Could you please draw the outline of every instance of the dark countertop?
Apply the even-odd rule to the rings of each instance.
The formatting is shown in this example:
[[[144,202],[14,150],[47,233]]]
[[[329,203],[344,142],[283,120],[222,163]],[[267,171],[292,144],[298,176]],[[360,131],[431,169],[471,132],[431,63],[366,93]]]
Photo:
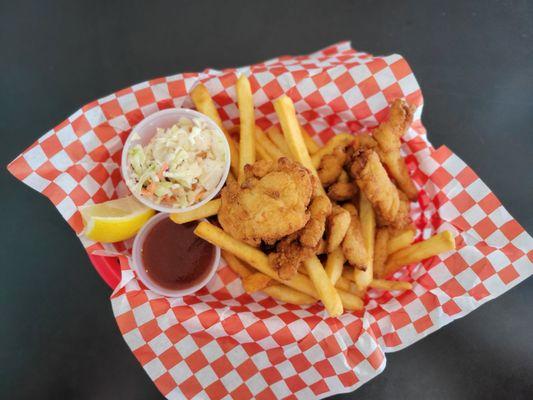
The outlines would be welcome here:
[[[146,79],[181,72],[248,64],[278,55],[307,53],[344,39],[351,40],[355,48],[378,54],[401,53],[410,63],[425,95],[424,122],[435,147],[445,143],[476,171],[529,233],[533,230],[531,161],[533,154],[533,2],[523,1],[489,2],[424,2],[366,1],[170,2],[162,4],[126,1],[102,2],[2,1],[0,7],[0,101],[1,161],[4,166],[27,146],[86,102]],[[4,271],[0,285],[1,339],[0,398],[143,399],[161,397],[118,333],[108,298],[111,292],[92,267],[76,237],[47,200],[2,171],[2,212],[1,257]],[[503,296],[402,351],[388,355],[387,370],[356,392],[335,398],[382,399],[422,398],[441,399],[468,399],[533,398],[533,280],[529,279]]]

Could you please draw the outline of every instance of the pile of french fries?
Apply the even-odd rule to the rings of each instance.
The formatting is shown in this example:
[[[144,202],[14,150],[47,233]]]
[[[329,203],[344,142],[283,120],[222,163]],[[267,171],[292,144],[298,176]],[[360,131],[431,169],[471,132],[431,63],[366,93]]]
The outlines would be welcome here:
[[[411,227],[398,232],[376,227],[376,214],[369,200],[361,192],[357,211],[355,205],[344,206],[349,212],[358,214],[359,229],[367,256],[365,270],[345,266],[346,254],[341,245],[349,228],[345,223],[331,224],[328,233],[327,256],[324,266],[316,255],[304,261],[299,271],[289,280],[280,279],[277,271],[270,265],[267,254],[256,248],[234,238],[219,227],[208,222],[200,222],[195,230],[195,234],[222,249],[223,257],[229,265],[242,279],[245,291],[250,293],[261,291],[278,300],[298,305],[309,305],[320,299],[331,317],[339,316],[346,310],[361,310],[364,306],[363,299],[368,288],[387,290],[411,290],[411,282],[385,279],[404,266],[418,262],[455,248],[453,236],[447,231],[439,233],[428,239],[413,244],[415,230]],[[191,96],[197,110],[214,120],[224,133],[229,143],[231,156],[231,172],[228,178],[242,182],[245,165],[262,159],[274,161],[281,157],[287,157],[298,162],[318,178],[317,169],[325,155],[332,154],[337,146],[345,146],[355,140],[352,134],[337,134],[321,148],[299,124],[292,100],[284,94],[273,102],[281,126],[273,126],[265,132],[255,124],[253,99],[249,81],[243,74],[236,83],[237,99],[241,124],[229,131],[223,126],[215,105],[206,87],[200,83],[193,89]],[[221,199],[214,199],[201,207],[185,213],[170,215],[173,221],[180,224],[215,216],[220,208]],[[239,131],[239,143],[234,141],[231,131]],[[319,184],[319,191],[325,195],[324,187]],[[339,181],[348,179],[340,175]]]

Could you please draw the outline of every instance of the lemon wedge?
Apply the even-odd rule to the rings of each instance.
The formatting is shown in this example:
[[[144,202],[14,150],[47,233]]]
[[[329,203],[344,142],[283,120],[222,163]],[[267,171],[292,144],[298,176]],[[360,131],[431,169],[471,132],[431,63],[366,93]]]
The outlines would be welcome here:
[[[132,196],[121,198],[102,203],[84,206],[79,209],[82,216],[85,227],[84,234],[92,240],[100,242],[112,243],[128,239],[134,236],[148,219],[156,212],[139,202]]]

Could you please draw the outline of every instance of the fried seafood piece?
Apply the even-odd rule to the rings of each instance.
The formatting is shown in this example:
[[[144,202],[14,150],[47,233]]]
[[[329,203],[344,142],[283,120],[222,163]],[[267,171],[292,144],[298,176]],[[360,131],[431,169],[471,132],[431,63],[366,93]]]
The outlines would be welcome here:
[[[376,152],[372,149],[362,148],[354,151],[350,172],[355,179],[358,186],[372,204],[377,213],[384,223],[392,223],[396,218],[398,213],[400,200],[397,189],[388,176],[386,171],[380,161]]]
[[[322,238],[324,233],[325,228],[326,218],[330,215],[332,207],[330,200],[325,195],[318,195],[313,198],[309,206],[310,216],[309,220],[303,229],[280,240],[276,245],[275,251],[269,254],[269,259],[273,267],[278,270],[278,273],[281,279],[290,279],[298,270],[301,263],[307,259],[315,255],[324,251],[325,244]]]
[[[337,182],[330,186],[328,190],[328,196],[331,200],[338,201],[346,201],[352,199],[356,195],[358,190],[356,185],[352,182]]]
[[[327,196],[319,195],[312,199],[309,207],[310,215],[310,219],[300,233],[299,240],[302,245],[306,247],[313,248],[317,246],[325,231],[326,218],[331,214],[332,208],[331,202]]]
[[[362,133],[355,136],[351,146],[353,150],[360,148],[368,148],[375,149],[378,145],[376,141],[370,134],[366,133]]]
[[[334,251],[342,242],[350,226],[351,220],[351,216],[349,212],[345,209],[337,205],[334,205],[331,213],[327,220],[327,252],[330,253]]]
[[[297,272],[299,267],[303,261],[315,255],[317,249],[303,246],[302,245],[299,240],[299,233],[294,233],[282,239],[277,243],[275,252],[269,254],[269,260],[273,268],[277,269],[279,277],[286,280],[292,278]]]
[[[340,175],[343,170],[343,166],[346,161],[346,156],[345,147],[339,146],[334,149],[332,153],[324,155],[321,160],[320,165],[317,171],[319,179],[323,186],[327,187],[337,181]]]
[[[400,189],[406,193],[407,197],[411,200],[415,200],[418,194],[415,186],[409,175],[407,167],[403,158],[400,153],[400,148],[401,144],[400,139],[411,125],[415,108],[402,99],[395,99],[391,106],[388,119],[380,124],[373,132],[373,137],[378,145],[378,152],[381,159],[388,169],[391,175],[395,180]]]
[[[349,203],[342,206],[350,213],[350,225],[344,236],[341,246],[345,259],[354,267],[366,271],[368,259],[360,224],[359,218],[357,210],[354,205]]]
[[[310,172],[299,164],[285,158],[280,158],[275,162],[262,160],[251,165],[247,165],[245,169],[244,180],[241,185],[234,181],[229,181],[221,193],[221,205],[218,215],[218,219],[223,229],[235,238],[257,247],[262,241],[267,244],[273,244],[282,238],[300,230],[306,225],[310,217],[308,208],[314,189],[314,180]]]

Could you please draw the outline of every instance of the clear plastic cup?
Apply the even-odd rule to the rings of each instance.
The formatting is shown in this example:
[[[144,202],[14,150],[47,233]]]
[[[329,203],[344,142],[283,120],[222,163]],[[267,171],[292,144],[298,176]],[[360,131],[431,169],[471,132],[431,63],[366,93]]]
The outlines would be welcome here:
[[[162,212],[171,213],[177,213],[186,212],[198,208],[215,197],[222,188],[227,178],[230,167],[230,154],[229,145],[224,134],[215,122],[201,113],[193,110],[182,108],[173,108],[156,112],[147,117],[133,128],[124,145],[121,160],[121,169],[122,175],[132,194],[143,204],[151,208]],[[200,201],[187,207],[176,208],[156,203],[149,198],[136,193],[132,189],[128,184],[129,180],[129,170],[127,160],[129,149],[136,144],[147,145],[156,133],[158,128],[166,129],[171,127],[184,117],[190,119],[199,119],[205,121],[210,128],[223,139],[226,156],[226,161],[221,179],[217,186]]]
[[[197,282],[188,287],[174,290],[163,287],[153,281],[146,271],[143,261],[142,252],[144,241],[151,230],[157,223],[164,219],[169,217],[169,213],[159,213],[152,217],[141,229],[137,234],[134,241],[132,251],[132,267],[140,281],[147,287],[155,293],[167,297],[181,297],[192,294],[204,287],[213,277],[219,265],[221,255],[221,251],[219,247],[215,246],[215,255],[212,263],[208,268],[203,278]]]

